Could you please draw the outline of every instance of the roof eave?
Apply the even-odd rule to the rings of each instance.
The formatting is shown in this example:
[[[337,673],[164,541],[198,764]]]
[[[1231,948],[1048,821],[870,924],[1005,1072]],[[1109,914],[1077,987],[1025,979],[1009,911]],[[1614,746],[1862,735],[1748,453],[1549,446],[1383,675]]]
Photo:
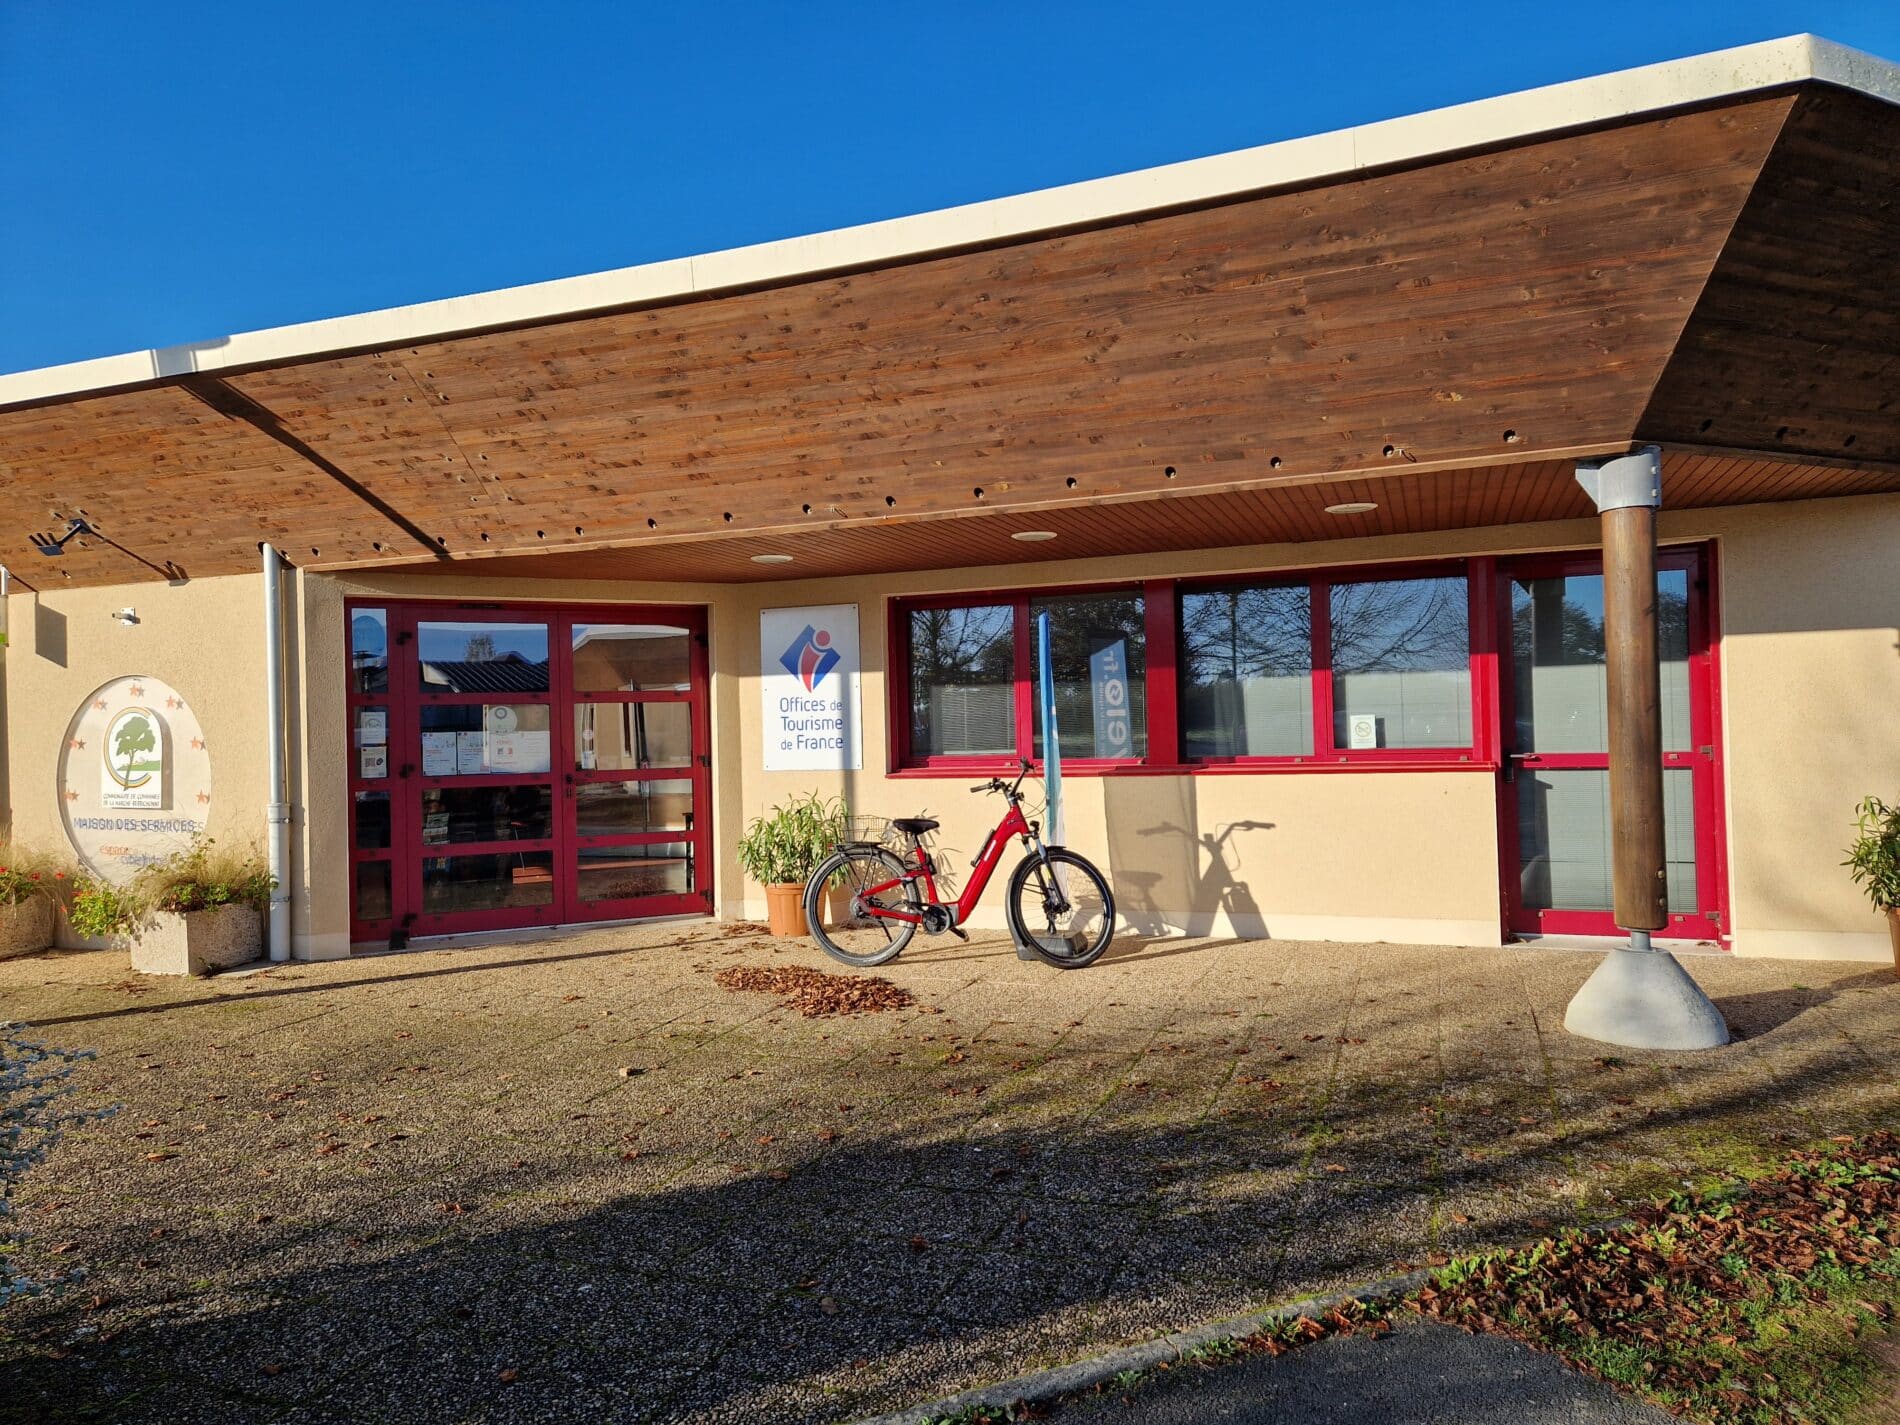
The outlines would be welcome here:
[[[1900,66],[1812,35],[1803,34],[1543,87],[1229,153],[915,215],[699,255],[481,293],[0,375],[0,409],[72,399],[188,375],[303,362],[351,352],[387,349],[491,330],[558,322],[607,311],[908,261],[939,253],[1018,240],[1054,231],[1132,220],[1157,211],[1216,202],[1268,189],[1316,184],[1371,169],[1386,168],[1807,82],[1831,83],[1900,106]]]

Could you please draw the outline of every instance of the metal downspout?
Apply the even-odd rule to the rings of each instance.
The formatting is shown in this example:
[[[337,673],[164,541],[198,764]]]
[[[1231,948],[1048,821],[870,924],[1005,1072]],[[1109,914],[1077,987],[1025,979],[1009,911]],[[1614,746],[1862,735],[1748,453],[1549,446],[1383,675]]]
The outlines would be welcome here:
[[[284,684],[280,556],[271,544],[261,544],[264,591],[267,763],[268,788],[267,809],[268,866],[272,879],[266,937],[269,960],[282,963],[290,958],[290,921],[291,895],[288,884],[289,864],[290,810],[287,798],[287,769],[284,718]]]

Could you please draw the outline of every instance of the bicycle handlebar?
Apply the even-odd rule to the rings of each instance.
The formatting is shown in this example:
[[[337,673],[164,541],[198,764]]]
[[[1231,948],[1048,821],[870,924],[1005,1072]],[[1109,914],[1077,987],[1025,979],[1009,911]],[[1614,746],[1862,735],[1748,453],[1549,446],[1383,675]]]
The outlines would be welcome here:
[[[1020,759],[1020,771],[1013,784],[994,777],[985,783],[973,786],[969,789],[972,793],[1004,791],[1013,796],[1018,793],[1022,782],[1032,770],[1032,763],[1028,758]]]

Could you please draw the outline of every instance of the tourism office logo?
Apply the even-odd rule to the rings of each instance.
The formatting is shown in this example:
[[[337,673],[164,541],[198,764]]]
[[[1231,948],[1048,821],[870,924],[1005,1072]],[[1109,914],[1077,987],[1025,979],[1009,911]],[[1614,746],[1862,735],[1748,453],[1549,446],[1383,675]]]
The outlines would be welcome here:
[[[808,692],[816,691],[817,685],[841,662],[839,653],[832,647],[830,631],[817,629],[808,624],[781,656],[779,664],[800,681]]]

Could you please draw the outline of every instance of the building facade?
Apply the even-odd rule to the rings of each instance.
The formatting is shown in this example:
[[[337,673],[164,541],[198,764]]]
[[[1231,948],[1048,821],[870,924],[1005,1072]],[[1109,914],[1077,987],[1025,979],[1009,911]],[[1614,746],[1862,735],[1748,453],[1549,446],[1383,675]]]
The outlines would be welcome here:
[[[1577,461],[1661,448],[1657,591],[1668,920],[1659,937],[1761,955],[1885,959],[1887,931],[1839,867],[1855,801],[1900,787],[1900,445],[1896,70],[1805,37],[863,230],[0,379],[0,537],[6,538],[5,799],[15,841],[72,848],[108,876],[202,834],[263,845],[269,805],[289,803],[291,954],[326,959],[427,935],[678,914],[762,915],[733,847],[752,816],[813,789],[869,814],[937,816],[946,866],[975,856],[994,810],[966,786],[1040,752],[1030,628],[1051,614],[1070,841],[1105,867],[1135,932],[1485,945],[1520,936],[1613,934],[1601,533]],[[263,544],[281,553],[284,790],[271,790]]]

